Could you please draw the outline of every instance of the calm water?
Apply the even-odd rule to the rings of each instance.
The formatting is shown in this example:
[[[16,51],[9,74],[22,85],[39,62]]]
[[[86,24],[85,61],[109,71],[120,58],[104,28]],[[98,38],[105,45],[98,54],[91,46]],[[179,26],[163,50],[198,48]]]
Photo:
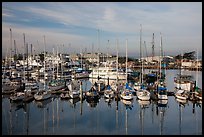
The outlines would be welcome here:
[[[72,99],[66,100],[62,100],[58,96],[43,102],[33,101],[25,104],[21,103],[10,103],[9,99],[5,97],[2,100],[2,135],[11,135],[9,134],[18,135],[58,135],[73,135],[77,134],[84,135],[123,135],[127,134],[132,135],[183,135],[202,135],[202,102],[194,102],[188,101],[181,104],[176,100],[174,96],[169,96],[167,104],[162,107],[158,103],[153,101],[145,102],[138,101],[135,95],[131,105],[126,106],[122,100],[117,101],[115,100],[107,100],[102,96],[98,101],[92,102],[85,100],[81,101]],[[167,87],[170,91],[174,89],[173,78],[178,72],[178,70],[167,70]],[[202,72],[198,72],[198,85],[202,88]],[[196,79],[196,72],[191,71],[187,71],[184,73],[194,75]],[[90,82],[84,81],[84,88],[90,85]]]

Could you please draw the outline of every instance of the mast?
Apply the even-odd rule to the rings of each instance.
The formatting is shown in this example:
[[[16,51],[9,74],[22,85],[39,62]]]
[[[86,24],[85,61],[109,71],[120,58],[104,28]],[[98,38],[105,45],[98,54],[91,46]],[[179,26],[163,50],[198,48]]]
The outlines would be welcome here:
[[[197,61],[196,65],[197,69],[196,74],[196,85],[195,85],[198,89],[198,48],[197,51]]]
[[[149,61],[148,56],[146,44],[146,41],[144,41],[144,45],[146,53],[147,63]]]
[[[27,82],[29,78],[28,72],[29,74],[28,69],[28,43],[26,43],[27,55]]]
[[[24,41],[24,46],[23,50],[24,48],[23,57],[23,79],[25,83],[25,33],[23,33]]]
[[[159,77],[161,80],[161,64],[162,50],[162,42],[161,31],[160,33],[160,39],[161,37],[160,42],[160,49],[159,62],[160,66],[159,64]]]
[[[153,62],[154,54],[154,47],[155,49],[154,40],[154,34],[153,32],[152,45],[152,60]]]
[[[57,80],[58,78],[58,44],[57,46]]]
[[[15,56],[17,60],[18,55],[17,57],[17,53],[16,50],[17,52],[16,45],[16,41],[14,39],[14,58]],[[16,68],[16,60],[14,60],[15,64],[15,70]]]
[[[12,31],[10,27],[10,62],[9,60],[10,65],[9,65],[11,68],[11,63],[12,55]],[[10,70],[10,76],[11,74],[11,69]]]
[[[55,79],[55,70],[54,72],[55,68],[54,63],[55,59],[54,48],[53,46],[53,58],[52,62],[53,70],[53,79]]]
[[[109,68],[109,63],[108,58],[109,60],[108,53],[107,51],[107,57],[106,62],[107,63],[108,63],[106,66],[108,65]],[[107,72],[108,74],[108,86],[109,84],[109,71]],[[108,41],[108,46],[107,50],[108,52],[109,50],[109,39]]]
[[[140,24],[140,62],[142,58],[142,46],[141,48],[142,44],[142,24]],[[143,75],[142,72],[143,74],[142,70],[143,71],[141,67],[140,72],[140,81],[142,84],[142,78],[143,80],[142,75]],[[143,64],[142,63],[142,65],[143,65]]]
[[[44,37],[44,91],[45,89],[45,49],[46,45],[45,40],[45,34]]]
[[[116,83],[118,83],[118,38],[116,43],[117,45],[116,44],[117,54],[117,59],[116,64],[117,74]]]
[[[98,31],[98,36],[97,34],[98,38],[98,81],[99,79],[99,66],[100,62],[99,49],[99,42],[100,44],[99,39],[99,28]]]
[[[128,62],[127,54],[127,50],[128,40],[126,38],[126,84],[128,82],[127,77],[127,60]]]
[[[141,78],[141,83],[143,83],[143,60],[142,62],[142,71],[141,75],[142,73]],[[141,55],[143,58],[143,48],[141,46]]]

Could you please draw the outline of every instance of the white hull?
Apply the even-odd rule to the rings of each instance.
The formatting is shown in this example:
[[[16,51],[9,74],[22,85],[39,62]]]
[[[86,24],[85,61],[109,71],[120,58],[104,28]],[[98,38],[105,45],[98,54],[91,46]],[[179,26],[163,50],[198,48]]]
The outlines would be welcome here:
[[[162,95],[158,94],[158,99],[161,100],[168,100],[168,96],[166,95]]]
[[[132,93],[127,94],[124,92],[130,92],[128,91],[123,91],[123,93],[119,96],[123,99],[128,100],[132,100],[133,98],[133,97]]]
[[[144,89],[140,89],[135,93],[137,94],[137,98],[141,100],[150,100],[150,92]]]

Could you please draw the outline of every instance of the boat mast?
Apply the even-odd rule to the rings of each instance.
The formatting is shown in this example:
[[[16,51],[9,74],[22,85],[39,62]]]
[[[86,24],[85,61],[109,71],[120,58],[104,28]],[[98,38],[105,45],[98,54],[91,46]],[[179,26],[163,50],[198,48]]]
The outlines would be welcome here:
[[[97,34],[98,38],[98,81],[99,79],[99,66],[100,62],[99,49],[99,42],[100,44],[99,39],[99,28],[98,31],[98,36]]]
[[[26,43],[27,53],[27,82],[29,78],[28,72],[29,74],[28,69],[28,43]]]
[[[126,84],[128,82],[127,77],[127,60],[128,62],[127,54],[127,50],[128,40],[126,38]]]
[[[45,89],[45,45],[46,47],[45,38],[45,34],[44,37],[44,91]]]
[[[160,42],[160,49],[159,62],[160,66],[159,64],[159,79],[161,79],[161,64],[162,50],[162,40],[161,31],[160,33],[160,39],[161,37]]]
[[[141,48],[142,42],[142,24],[140,24],[140,61],[141,63],[142,55],[142,46]],[[142,72],[143,74],[142,70],[143,71],[141,67],[140,72],[140,81],[142,84],[142,78],[143,80],[142,75],[143,75]],[[142,65],[143,65],[143,64],[142,63]]]
[[[10,62],[9,66],[11,67],[11,63],[12,55],[12,31],[10,27],[10,59],[9,64]],[[11,68],[10,70],[10,77],[11,75]]]
[[[198,48],[197,51],[197,59],[196,68],[197,66],[196,75],[196,85],[195,85],[198,89]]]
[[[25,83],[25,33],[23,33],[24,41],[24,46],[23,50],[24,48],[23,57],[23,79]]]
[[[116,83],[118,83],[118,38],[116,42],[117,46],[116,44],[117,54],[117,60],[116,64],[117,74]]]
[[[155,48],[154,41],[154,33],[153,33],[152,46],[152,62],[154,58],[154,46]]]

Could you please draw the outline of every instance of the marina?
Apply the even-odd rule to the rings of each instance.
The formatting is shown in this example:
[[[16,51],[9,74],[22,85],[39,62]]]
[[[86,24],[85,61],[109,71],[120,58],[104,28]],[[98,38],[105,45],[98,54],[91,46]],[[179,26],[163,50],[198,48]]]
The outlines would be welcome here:
[[[52,94],[51,98],[43,101],[32,100],[31,102],[12,102],[9,98],[10,95],[2,95],[2,135],[66,135],[127,135],[188,135],[186,134],[198,135],[202,135],[202,101],[179,100],[173,96],[168,96],[168,100],[152,100],[143,101],[138,99],[135,95],[131,101],[118,98],[105,98],[104,95],[100,95],[98,99],[92,100],[76,98],[72,99],[73,98],[64,99],[60,98],[60,95]],[[175,87],[173,81],[173,77],[175,77],[179,70],[166,70],[166,81],[168,90],[174,90]],[[91,83],[92,79],[82,79],[82,90],[89,90],[91,87]],[[202,80],[202,72],[199,72],[198,85],[201,86]],[[186,71],[186,73],[196,76],[196,71]],[[151,70],[145,70],[146,73]]]
[[[202,58],[202,20],[202,3],[195,2],[173,3],[120,2],[100,3],[91,2],[83,3],[74,2],[68,3],[59,2],[54,3],[41,2],[37,3],[21,2],[2,2],[2,9],[2,131],[2,135],[202,135]]]

